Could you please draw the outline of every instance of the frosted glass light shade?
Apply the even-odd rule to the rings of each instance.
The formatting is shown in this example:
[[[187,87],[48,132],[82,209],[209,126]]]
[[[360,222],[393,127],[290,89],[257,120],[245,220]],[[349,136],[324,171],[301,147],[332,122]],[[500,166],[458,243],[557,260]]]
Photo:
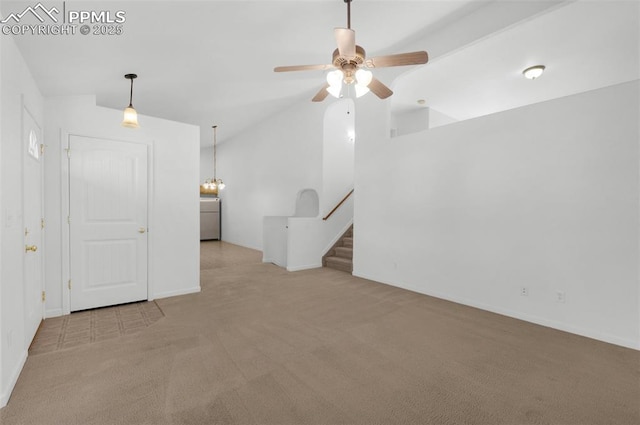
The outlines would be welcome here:
[[[341,85],[335,85],[331,86],[331,84],[326,90],[333,96],[337,98],[341,97],[340,96],[341,90]]]
[[[327,83],[331,86],[340,86],[344,77],[344,75],[342,71],[338,69],[328,73],[326,77]]]
[[[372,80],[372,72],[361,68],[357,70],[355,75],[357,82],[358,85],[365,86],[365,87],[369,85]]]
[[[359,98],[363,96],[368,93],[369,93],[370,89],[363,85],[357,84],[356,83],[355,88],[356,97]]]
[[[130,128],[139,128],[139,127],[136,110],[130,105],[124,111],[124,120],[123,118],[122,126]]]
[[[536,65],[538,66],[533,66],[528,68],[523,71],[523,75],[528,79],[535,79],[541,76],[545,70],[545,66],[541,65]]]

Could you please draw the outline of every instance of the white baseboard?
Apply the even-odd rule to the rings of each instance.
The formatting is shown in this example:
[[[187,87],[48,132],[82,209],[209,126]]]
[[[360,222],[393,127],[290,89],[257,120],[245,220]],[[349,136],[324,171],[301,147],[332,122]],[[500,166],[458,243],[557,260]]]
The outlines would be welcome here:
[[[279,267],[286,268],[286,266],[284,265],[278,264],[280,263],[276,260],[275,259],[263,258],[262,262],[264,263],[268,263],[273,264]]]
[[[25,349],[22,355],[18,364],[16,368],[11,375],[11,377],[7,388],[3,389],[0,395],[0,408],[5,407],[7,404],[14,388],[27,359],[28,353]]]
[[[292,272],[306,270],[311,269],[318,268],[322,267],[322,263],[319,263],[315,264],[306,265],[291,267],[286,267],[287,271]]]
[[[423,289],[406,283],[390,282],[375,278],[362,273],[357,273],[353,271],[354,276],[400,288],[425,295],[430,296],[502,315],[562,331],[578,335],[616,345],[637,350],[640,350],[640,340],[635,341],[630,339],[623,338],[598,331],[584,328],[570,324],[549,319],[542,317],[525,314],[520,312],[477,302],[473,300],[436,292],[428,292]]]
[[[179,290],[156,293],[153,298],[149,298],[152,299],[158,299],[171,297],[176,296],[192,294],[201,292],[201,288],[202,287],[199,286],[195,287]]]
[[[56,308],[58,309],[46,310],[45,313],[45,319],[48,318],[58,317],[64,315],[63,310],[60,308]]]

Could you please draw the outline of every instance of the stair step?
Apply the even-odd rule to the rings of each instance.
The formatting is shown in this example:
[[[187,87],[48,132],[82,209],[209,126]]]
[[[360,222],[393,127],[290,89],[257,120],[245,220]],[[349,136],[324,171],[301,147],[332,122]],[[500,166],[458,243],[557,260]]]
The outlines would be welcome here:
[[[336,247],[335,250],[335,256],[342,258],[351,259],[353,258],[353,248],[351,247]]]
[[[326,257],[327,267],[342,271],[348,272],[352,272],[353,267],[352,260],[344,258],[332,256],[332,257]]]
[[[342,239],[343,243],[343,246],[346,247],[352,248],[353,246],[353,238],[351,237],[343,237]]]

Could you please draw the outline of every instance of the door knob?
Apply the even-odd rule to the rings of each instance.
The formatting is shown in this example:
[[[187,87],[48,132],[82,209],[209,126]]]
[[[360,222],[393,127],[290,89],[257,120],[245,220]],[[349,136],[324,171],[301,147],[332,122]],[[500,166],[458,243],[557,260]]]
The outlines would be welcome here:
[[[140,227],[138,231],[139,233],[144,234],[146,232],[146,228],[142,227]]]
[[[36,252],[38,248],[34,245],[25,245],[25,252],[30,252],[28,251],[35,252]]]

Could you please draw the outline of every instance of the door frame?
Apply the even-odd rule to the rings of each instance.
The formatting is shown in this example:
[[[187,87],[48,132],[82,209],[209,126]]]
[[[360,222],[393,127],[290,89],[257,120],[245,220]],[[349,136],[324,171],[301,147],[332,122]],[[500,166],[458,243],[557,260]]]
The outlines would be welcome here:
[[[60,218],[61,228],[61,260],[62,280],[61,284],[62,300],[62,315],[71,314],[69,280],[71,279],[70,272],[71,251],[70,240],[70,224],[68,220],[70,213],[70,187],[69,150],[70,140],[72,136],[136,144],[147,145],[147,221],[148,225],[147,238],[147,300],[152,301],[154,297],[153,281],[154,282],[152,263],[153,265],[154,215],[153,209],[154,189],[154,167],[153,156],[154,141],[126,140],[107,136],[91,135],[70,132],[64,129],[60,129],[60,140],[59,149],[61,172],[61,214]]]
[[[45,206],[44,201],[45,197],[44,174],[44,148],[46,145],[44,142],[44,129],[39,121],[26,103],[23,95],[21,95],[21,141],[20,145],[22,150],[20,167],[21,171],[22,215],[21,226],[23,234],[23,246],[26,245],[26,235],[24,234],[25,224],[24,214],[26,214],[25,177],[25,162],[29,160],[27,150],[24,145],[26,139],[25,128],[25,119],[27,113],[39,129],[40,142],[38,148],[40,155],[39,159],[40,177],[40,218],[44,219]],[[46,262],[45,253],[46,237],[44,228],[41,228],[41,237],[39,249],[40,253],[40,259],[39,263],[41,279],[40,284],[40,292],[45,291],[46,284],[45,273],[45,266]],[[22,271],[24,306],[24,318],[26,324],[27,313],[26,304],[28,301],[26,291],[27,291],[26,278],[26,259],[24,255],[22,257]],[[40,313],[41,321],[45,319],[46,307],[44,299],[40,307]],[[34,335],[25,335],[29,341],[25,340],[26,348],[28,348],[32,340],[36,336]]]

